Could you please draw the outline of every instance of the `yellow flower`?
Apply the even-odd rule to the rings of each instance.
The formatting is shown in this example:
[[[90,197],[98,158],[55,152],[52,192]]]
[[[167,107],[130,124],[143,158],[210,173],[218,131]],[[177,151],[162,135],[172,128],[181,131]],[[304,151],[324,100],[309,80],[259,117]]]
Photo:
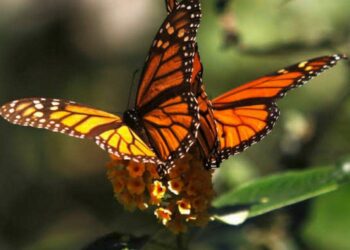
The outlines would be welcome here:
[[[177,179],[173,179],[168,182],[168,187],[170,191],[177,195],[181,192],[184,185],[183,180],[182,182],[181,178],[175,178]]]
[[[161,183],[163,182],[158,181],[154,181],[152,185],[151,183],[149,190],[150,194],[150,200],[151,204],[159,204],[161,199],[163,198],[166,192],[166,187]]]
[[[111,161],[107,166],[107,175],[112,184],[115,195],[119,202],[124,205],[127,209],[131,210],[136,208],[141,210],[152,209],[156,217],[170,230],[175,233],[185,232],[189,225],[200,226],[206,225],[209,221],[210,217],[207,211],[215,194],[212,183],[212,171],[205,170],[199,151],[195,149],[191,149],[191,153],[189,153],[182,159],[175,161],[174,166],[170,169],[169,173],[164,176],[159,175],[156,164],[145,164],[129,161],[121,160],[113,156]]]
[[[145,188],[145,184],[142,178],[140,177],[136,178],[130,178],[127,182],[127,188],[130,193],[133,194],[141,195],[144,192]]]
[[[171,219],[172,212],[169,210],[161,207],[157,209],[156,209],[154,213],[156,217],[162,221],[163,225],[166,225]]]
[[[182,200],[177,201],[178,209],[180,213],[180,214],[185,215],[190,215],[191,211],[191,204],[189,203],[190,202],[184,199],[180,199]]]

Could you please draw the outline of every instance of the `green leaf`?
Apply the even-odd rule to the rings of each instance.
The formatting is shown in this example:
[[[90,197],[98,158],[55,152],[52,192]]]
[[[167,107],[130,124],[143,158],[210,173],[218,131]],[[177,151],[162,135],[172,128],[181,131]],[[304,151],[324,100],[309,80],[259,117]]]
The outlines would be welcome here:
[[[296,171],[284,173],[262,178],[243,185],[239,187],[231,192],[222,195],[216,199],[213,203],[214,208],[217,209],[234,206],[238,204],[252,204],[249,210],[248,218],[260,215],[271,211],[280,208],[308,199],[336,190],[343,184],[350,181],[350,164],[349,162],[337,167],[325,167],[302,171]],[[221,213],[219,216],[223,216]]]

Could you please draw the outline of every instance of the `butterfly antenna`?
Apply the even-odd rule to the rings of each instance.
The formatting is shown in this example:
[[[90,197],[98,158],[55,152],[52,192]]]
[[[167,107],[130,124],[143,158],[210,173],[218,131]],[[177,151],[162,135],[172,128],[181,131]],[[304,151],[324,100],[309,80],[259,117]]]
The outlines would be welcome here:
[[[136,69],[133,74],[132,81],[132,83],[129,89],[128,102],[127,110],[128,109],[131,107],[130,105],[133,93],[134,86],[136,74],[139,72],[139,69]]]

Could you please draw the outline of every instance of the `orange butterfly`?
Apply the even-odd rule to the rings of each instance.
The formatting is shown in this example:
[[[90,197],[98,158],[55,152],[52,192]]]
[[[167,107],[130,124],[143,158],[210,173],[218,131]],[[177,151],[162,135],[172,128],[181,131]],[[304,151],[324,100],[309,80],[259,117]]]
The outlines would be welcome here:
[[[55,132],[59,132],[75,137],[92,139],[102,148],[122,159],[145,163],[149,162],[159,164],[167,169],[173,164],[174,159],[182,157],[189,149],[195,140],[198,127],[198,105],[196,99],[190,91],[190,81],[193,64],[194,48],[195,39],[201,16],[199,0],[186,0],[179,5],[167,16],[155,38],[142,73],[136,96],[135,108],[125,112],[123,118],[85,105],[59,99],[37,98],[27,98],[13,101],[2,106],[0,110],[0,115],[10,122],[15,124],[47,129]]]
[[[214,155],[218,146],[219,140],[217,134],[215,121],[211,102],[208,98],[202,81],[202,66],[199,55],[198,50],[197,43],[195,46],[195,55],[193,65],[193,69],[191,79],[191,90],[194,94],[198,102],[199,107],[200,123],[200,127],[197,140],[202,155],[205,160],[204,163],[207,168],[209,167],[207,159],[209,159],[211,155]],[[180,4],[175,0],[165,0],[165,2],[168,13],[171,13]],[[214,160],[215,158],[211,159]]]
[[[243,151],[250,146],[263,138],[270,132],[279,116],[279,110],[275,102],[279,98],[283,98],[287,91],[296,87],[300,87],[312,78],[318,75],[325,70],[335,65],[338,60],[346,58],[344,55],[336,55],[319,57],[298,63],[252,81],[234,89],[210,101],[207,97],[202,81],[203,68],[199,56],[197,45],[195,45],[195,49],[196,53],[194,58],[193,71],[191,79],[192,90],[198,100],[200,117],[200,126],[198,134],[198,144],[204,159],[204,163],[207,168],[214,167],[219,167],[222,160],[227,159],[230,155],[234,155]],[[176,0],[166,0],[167,11],[171,13],[179,4]]]

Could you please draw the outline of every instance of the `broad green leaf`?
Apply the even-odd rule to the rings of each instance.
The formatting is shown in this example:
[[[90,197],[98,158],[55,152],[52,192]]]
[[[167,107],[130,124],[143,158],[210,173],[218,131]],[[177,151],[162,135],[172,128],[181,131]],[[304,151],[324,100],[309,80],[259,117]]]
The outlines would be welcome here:
[[[219,209],[230,207],[240,204],[251,204],[247,218],[257,216],[271,211],[280,208],[336,190],[343,184],[350,180],[350,163],[346,163],[339,167],[325,167],[302,171],[296,171],[284,173],[262,178],[248,183],[241,186],[231,192],[222,195],[216,199],[213,203],[214,208]],[[231,218],[227,214],[218,214],[219,217]]]
[[[310,213],[302,229],[303,231],[303,239],[309,244],[313,246],[313,249],[328,249],[337,250],[350,249],[350,240],[349,236],[350,220],[349,212],[350,210],[350,202],[348,202],[350,195],[350,185],[348,184],[336,192],[325,195],[315,200],[315,201],[311,207]]]

